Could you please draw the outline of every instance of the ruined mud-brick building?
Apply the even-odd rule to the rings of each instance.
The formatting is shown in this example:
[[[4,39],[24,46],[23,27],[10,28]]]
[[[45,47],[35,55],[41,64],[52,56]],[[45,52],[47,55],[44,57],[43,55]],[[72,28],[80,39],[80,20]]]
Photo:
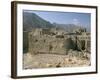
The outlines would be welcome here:
[[[29,53],[34,54],[42,53],[59,54],[68,54],[68,50],[72,49],[75,50],[81,50],[90,51],[90,33],[89,33],[85,31],[87,30],[83,29],[76,30],[70,33],[66,32],[65,30],[53,28],[50,29],[46,28],[48,29],[44,28],[46,29],[40,28],[34,28],[31,32],[30,31],[28,35],[29,49],[28,47]]]

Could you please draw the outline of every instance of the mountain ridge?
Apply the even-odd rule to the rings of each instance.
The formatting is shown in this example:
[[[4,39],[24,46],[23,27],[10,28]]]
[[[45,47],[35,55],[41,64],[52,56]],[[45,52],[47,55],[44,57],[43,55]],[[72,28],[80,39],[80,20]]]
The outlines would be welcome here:
[[[30,31],[34,28],[54,28],[54,27],[58,28],[62,28],[69,32],[71,32],[76,29],[82,28],[86,28],[87,32],[90,32],[90,27],[83,27],[78,25],[72,24],[63,24],[53,23],[53,24],[48,21],[45,20],[36,14],[35,13],[23,12],[23,30],[26,31]]]
[[[29,31],[33,29],[31,28],[44,28],[49,27],[47,28],[54,27],[51,23],[43,19],[34,13],[32,13],[24,12],[23,15],[23,30],[25,31]]]

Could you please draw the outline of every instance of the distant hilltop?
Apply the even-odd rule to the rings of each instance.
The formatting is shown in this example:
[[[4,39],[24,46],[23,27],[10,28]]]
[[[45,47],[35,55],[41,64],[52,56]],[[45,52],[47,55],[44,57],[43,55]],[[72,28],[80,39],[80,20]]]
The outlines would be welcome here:
[[[23,30],[26,31],[30,31],[34,28],[50,28],[54,27],[51,23],[43,19],[34,13],[23,12]]]
[[[67,32],[71,32],[76,29],[82,28],[86,28],[86,31],[89,32],[90,32],[90,27],[86,27],[78,25],[72,24],[63,24],[53,23],[53,24],[48,21],[45,20],[36,14],[34,13],[23,12],[23,30],[26,31],[30,31],[34,28],[55,28],[56,27],[57,28],[66,30]]]

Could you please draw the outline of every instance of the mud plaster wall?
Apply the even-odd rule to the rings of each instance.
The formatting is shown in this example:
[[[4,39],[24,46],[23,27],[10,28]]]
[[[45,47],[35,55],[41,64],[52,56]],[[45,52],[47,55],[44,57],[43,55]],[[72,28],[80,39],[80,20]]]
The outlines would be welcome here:
[[[24,32],[23,39],[23,48],[24,48],[23,50],[32,54],[45,53],[54,54],[52,53],[57,54],[68,54],[68,52],[70,49],[77,50],[81,50],[79,49],[86,50],[90,51],[90,43],[91,45],[90,40],[90,35],[77,35],[77,40],[74,35],[65,35],[60,33],[62,32],[58,33],[60,34],[60,36],[56,34],[55,35],[51,35],[51,32],[48,31],[44,32],[43,33],[42,29],[34,29],[30,32]],[[63,33],[65,33],[64,30]],[[56,32],[58,31],[53,31]]]
[[[57,54],[68,54],[68,50],[71,49],[75,49],[76,45],[75,44],[76,41],[74,41],[71,39],[72,38],[66,37],[62,35],[60,35],[64,37],[60,37],[56,35],[53,36],[45,34],[44,35],[42,34],[43,35],[38,34],[38,31],[36,35],[34,35],[35,33],[30,32],[28,39],[29,37],[29,51],[31,54],[46,53],[54,54],[52,53]]]

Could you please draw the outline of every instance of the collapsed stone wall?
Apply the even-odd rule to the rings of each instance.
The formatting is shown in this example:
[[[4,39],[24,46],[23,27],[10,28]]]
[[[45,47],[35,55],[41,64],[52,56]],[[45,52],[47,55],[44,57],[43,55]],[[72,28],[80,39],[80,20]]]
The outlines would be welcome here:
[[[33,31],[29,33],[29,51],[31,54],[44,53],[48,53],[53,54],[51,53],[56,54],[67,54],[67,50],[70,48],[67,46],[71,45],[69,43],[70,41],[69,40],[71,39],[68,39],[69,42],[67,42],[67,36],[66,38],[65,36],[61,34],[62,35],[57,35],[57,34],[53,32],[49,32],[49,30],[47,34],[47,32],[43,32],[42,29],[35,29],[37,30],[33,30]]]
[[[61,39],[55,38],[51,36],[29,36],[29,52],[33,54],[42,53],[53,53],[62,54],[66,54],[66,48],[64,47],[65,43],[65,39]]]
[[[49,29],[48,31],[46,30],[45,29],[46,32],[43,31],[43,29],[33,29],[33,31],[28,33],[28,40],[29,48],[28,49],[29,53],[34,54],[42,53],[57,54],[68,54],[68,50],[72,49],[77,50],[78,44],[75,38],[74,39],[70,38],[70,36],[63,35],[64,34],[64,31],[62,35],[62,33],[61,31],[60,34],[58,35],[59,34],[55,34],[58,33],[60,32],[58,31],[59,32],[56,31],[55,30],[56,33],[54,33],[54,31],[52,32],[51,33]],[[81,49],[83,44],[81,43],[80,43],[80,44]]]

